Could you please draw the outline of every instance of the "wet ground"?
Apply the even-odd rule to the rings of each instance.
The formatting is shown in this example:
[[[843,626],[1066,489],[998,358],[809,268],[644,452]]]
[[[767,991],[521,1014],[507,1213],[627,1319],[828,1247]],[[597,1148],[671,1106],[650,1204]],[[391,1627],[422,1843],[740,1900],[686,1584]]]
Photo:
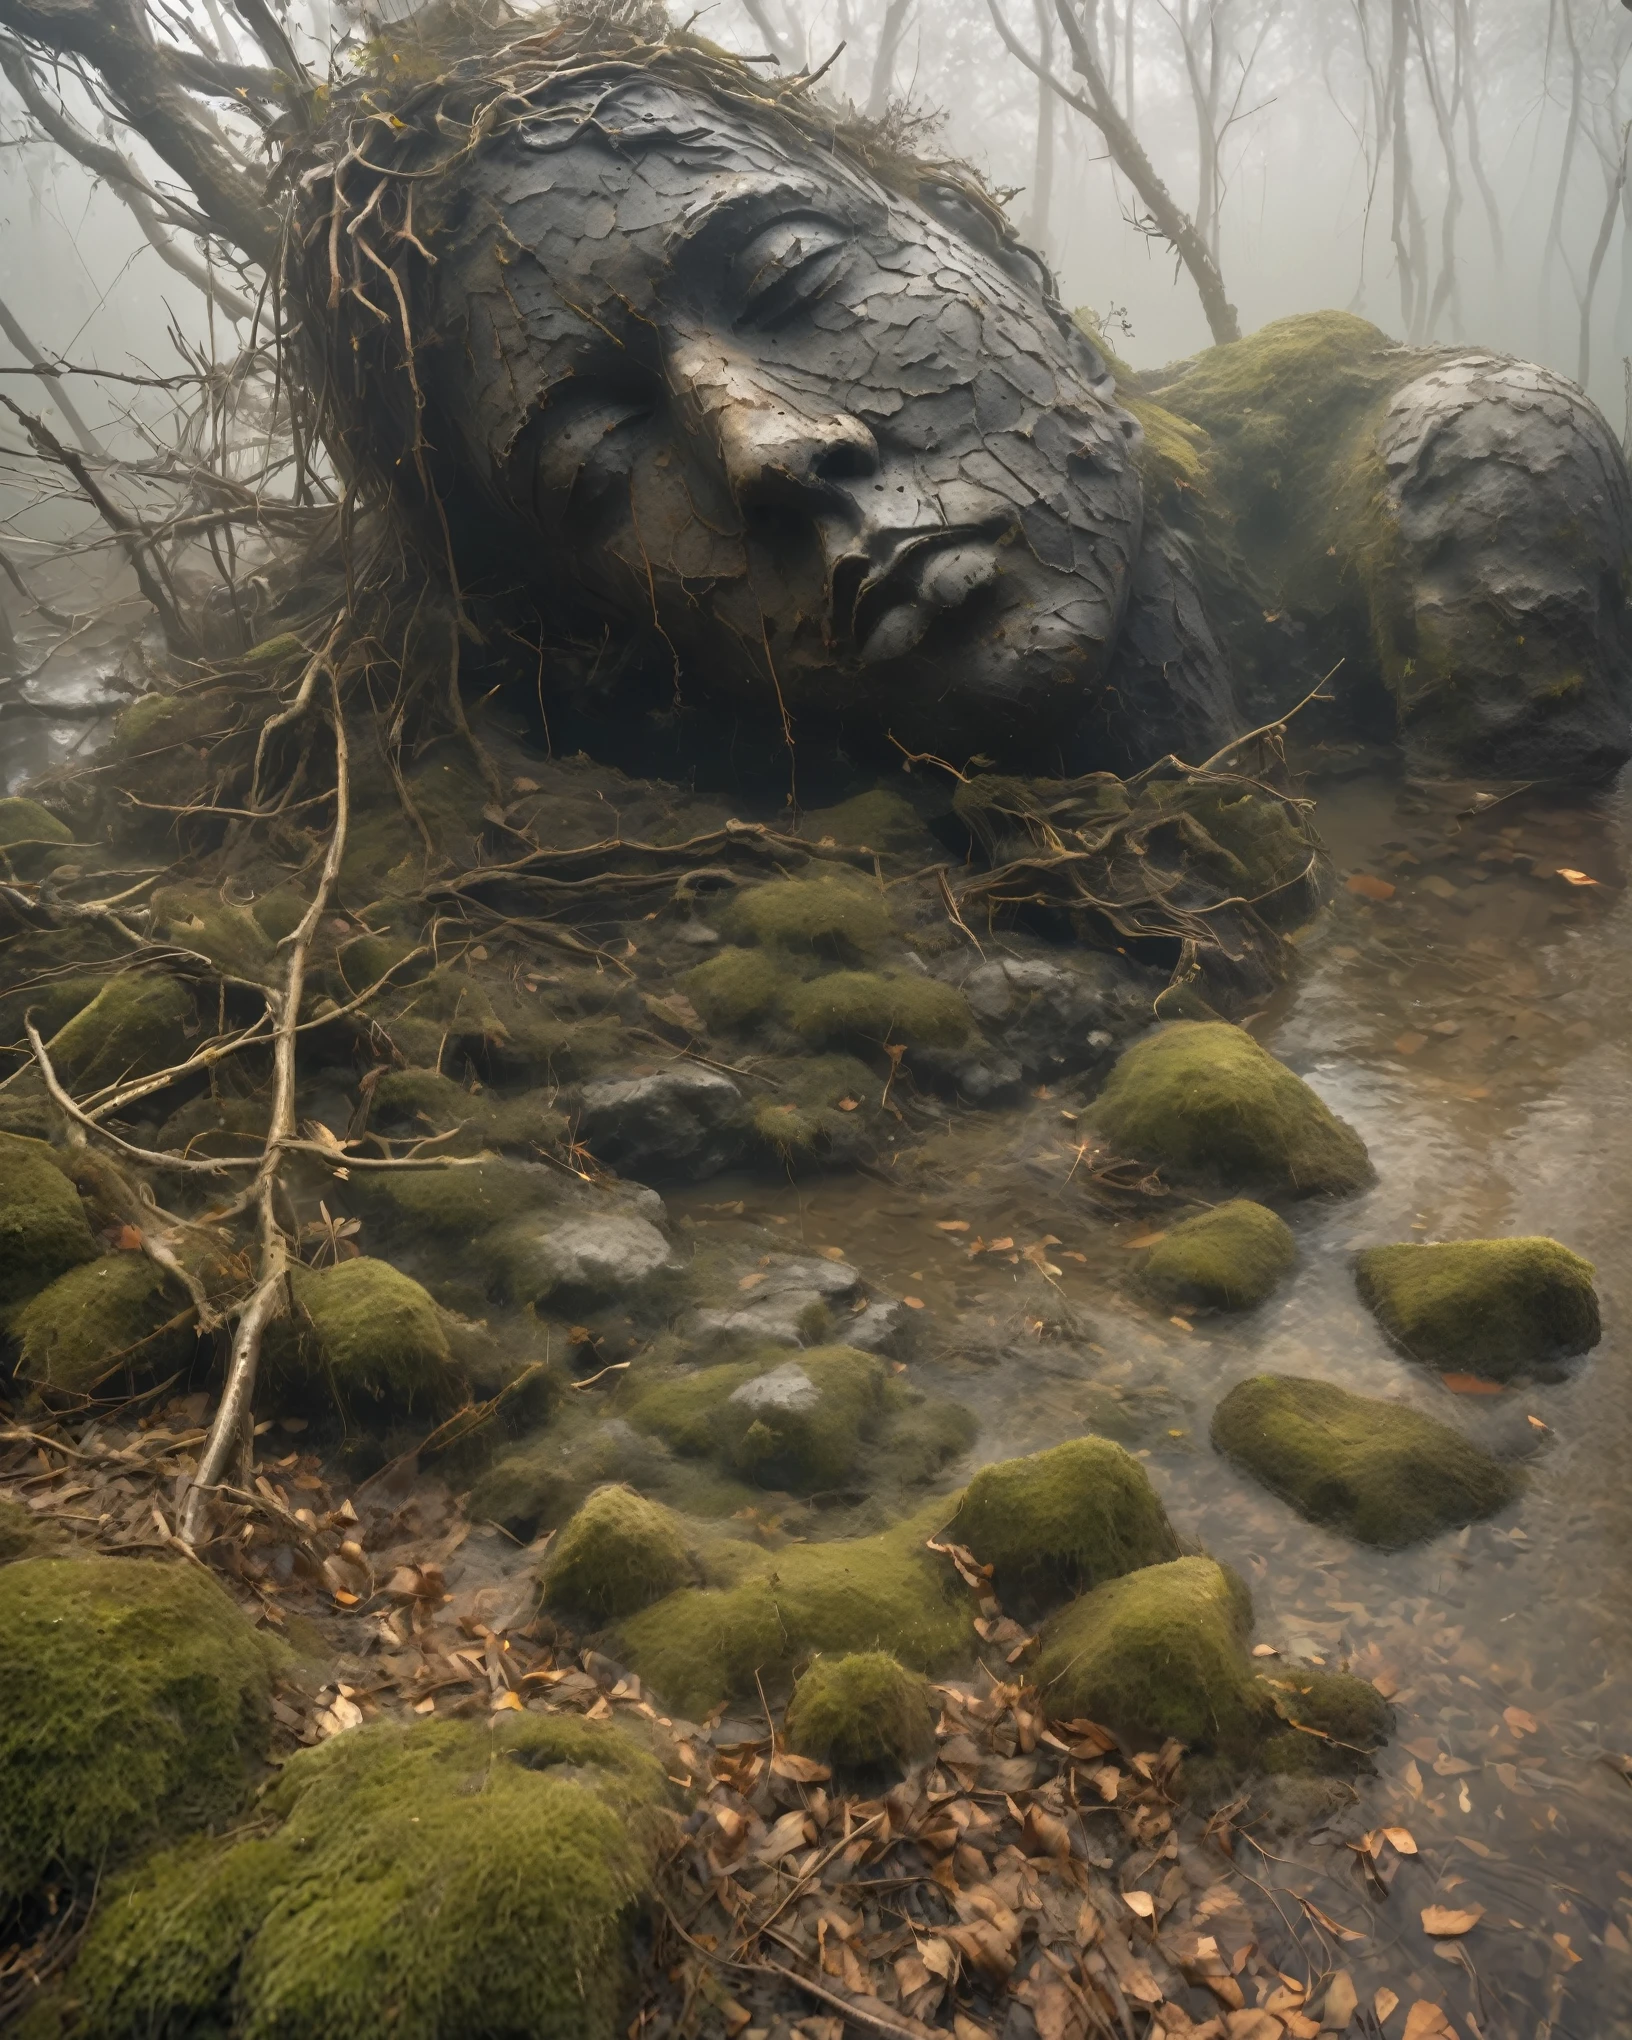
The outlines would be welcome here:
[[[1623,1299],[1632,1293],[1632,906],[1625,893],[1632,787],[1562,806],[1555,798],[1418,790],[1376,775],[1315,787],[1339,888],[1295,986],[1254,1028],[1364,1134],[1378,1174],[1363,1197],[1293,1213],[1300,1267],[1271,1304],[1241,1320],[1165,1320],[1123,1294],[1129,1243],[1161,1227],[1161,1213],[1112,1218],[1086,1191],[1070,1098],[1038,1094],[1021,1117],[961,1125],[891,1170],[769,1188],[719,1177],[669,1205],[699,1228],[756,1219],[791,1246],[842,1248],[874,1284],[918,1300],[929,1336],[913,1377],[969,1402],[982,1417],[981,1458],[1008,1456],[1123,1418],[1182,1533],[1239,1569],[1254,1588],[1259,1642],[1375,1677],[1398,1706],[1398,1735],[1351,1815],[1301,1838],[1241,1842],[1237,1859],[1286,1918],[1285,1966],[1350,1969],[1364,2005],[1385,1985],[1403,2000],[1384,2030],[1396,2035],[1414,1998],[1438,2000],[1470,2034],[1632,2035],[1632,1399],[1625,1373]],[[1529,1492],[1501,1518],[1404,1554],[1382,1555],[1310,1526],[1220,1461],[1206,1442],[1212,1407],[1232,1382],[1261,1367],[1317,1375],[1429,1409],[1531,1467]],[[1496,1391],[1468,1376],[1441,1380],[1393,1354],[1355,1298],[1349,1260],[1365,1244],[1537,1232],[1552,1234],[1596,1263],[1605,1324],[1603,1343],[1564,1378]],[[1418,1924],[1427,1905],[1484,1910],[1471,1933],[1434,1943]],[[1375,1876],[1348,1842],[1386,1825],[1408,1828],[1417,1855],[1380,1848]]]

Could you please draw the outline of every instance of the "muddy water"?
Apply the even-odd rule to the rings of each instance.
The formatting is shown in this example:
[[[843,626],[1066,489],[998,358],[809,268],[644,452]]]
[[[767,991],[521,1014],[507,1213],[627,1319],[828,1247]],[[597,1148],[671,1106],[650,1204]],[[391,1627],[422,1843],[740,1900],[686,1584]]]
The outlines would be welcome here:
[[[918,1299],[933,1337],[909,1375],[978,1409],[984,1459],[1037,1448],[1090,1425],[1116,1428],[1143,1453],[1180,1532],[1238,1568],[1254,1588],[1258,1641],[1372,1676],[1396,1697],[1399,1733],[1351,1809],[1290,1839],[1266,1822],[1237,1845],[1238,1862],[1261,1883],[1272,1945],[1290,1974],[1348,1968],[1366,2005],[1380,1985],[1403,2000],[1384,2030],[1394,2039],[1414,1998],[1442,2003],[1460,2033],[1632,2036],[1632,1403],[1624,1331],[1632,1272],[1632,910],[1626,892],[1632,789],[1567,805],[1527,794],[1492,805],[1372,778],[1314,788],[1341,889],[1292,990],[1254,1029],[1365,1135],[1378,1170],[1364,1197],[1292,1214],[1301,1252],[1296,1277],[1258,1314],[1183,1324],[1144,1312],[1126,1292],[1127,1244],[1162,1220],[1109,1215],[1085,1188],[1070,1098],[1038,1095],[1021,1115],[952,1130],[881,1174],[754,1189],[717,1180],[671,1205],[703,1228],[734,1199],[791,1245],[841,1247],[875,1284]],[[1318,1375],[1430,1410],[1530,1466],[1529,1491],[1503,1517],[1405,1554],[1378,1555],[1310,1526],[1219,1461],[1206,1442],[1213,1404],[1240,1375],[1263,1367]],[[1602,1345],[1560,1379],[1488,1394],[1451,1386],[1390,1352],[1352,1292],[1351,1252],[1373,1242],[1549,1232],[1596,1262],[1606,1327]],[[1349,1841],[1383,1824],[1407,1826],[1420,1849],[1413,1861],[1384,1850],[1383,1879],[1369,1882]],[[1426,1904],[1484,1909],[1471,1934],[1436,1945],[1418,1924]],[[1384,901],[1346,887],[1355,872],[1396,888]],[[1361,1939],[1343,1939],[1308,1916],[1300,1897]],[[1054,1277],[1023,1257],[1039,1241]]]

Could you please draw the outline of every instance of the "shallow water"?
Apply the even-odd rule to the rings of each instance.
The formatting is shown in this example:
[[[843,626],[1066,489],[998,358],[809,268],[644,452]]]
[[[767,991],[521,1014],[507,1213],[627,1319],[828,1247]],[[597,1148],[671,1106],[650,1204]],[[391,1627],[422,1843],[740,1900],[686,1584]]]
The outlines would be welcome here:
[[[1351,1811],[1291,1844],[1263,1830],[1236,1845],[1239,1865],[1261,1881],[1277,1959],[1300,1979],[1345,1966],[1367,2005],[1381,1984],[1403,2000],[1385,2030],[1397,2035],[1414,1998],[1429,1997],[1473,2035],[1632,2036],[1632,1478],[1632,1390],[1625,1379],[1623,1299],[1632,1294],[1632,905],[1626,894],[1632,786],[1569,804],[1525,793],[1491,805],[1469,790],[1425,793],[1377,776],[1314,787],[1340,887],[1293,989],[1254,1025],[1368,1140],[1378,1180],[1364,1196],[1293,1213],[1300,1266],[1275,1300],[1243,1320],[1178,1323],[1145,1312],[1120,1290],[1127,1245],[1161,1218],[1113,1218],[1084,1191],[1068,1099],[1038,1094],[1021,1117],[961,1126],[893,1170],[767,1189],[720,1179],[669,1202],[696,1226],[756,1218],[791,1246],[840,1247],[874,1284],[918,1299],[946,1357],[913,1364],[911,1378],[961,1397],[983,1418],[979,1457],[997,1458],[1124,1418],[1181,1533],[1236,1567],[1253,1586],[1259,1641],[1376,1678],[1396,1695],[1398,1733]],[[1500,1518],[1403,1554],[1381,1555],[1309,1525],[1213,1455],[1206,1441],[1213,1405],[1242,1374],[1266,1368],[1317,1375],[1431,1410],[1531,1467],[1529,1491]],[[1597,1264],[1604,1340],[1562,1380],[1463,1394],[1393,1353],[1353,1294],[1351,1251],[1373,1242],[1548,1232]],[[1386,1824],[1408,1826],[1421,1852],[1369,1887],[1347,1841]],[[1422,1906],[1484,1907],[1471,1934],[1436,1946],[1418,1925]],[[1397,887],[1386,902],[1347,889],[1356,871]],[[1300,1895],[1362,1939],[1341,1941],[1298,1906]],[[1047,1236],[1048,1277],[1022,1255]]]

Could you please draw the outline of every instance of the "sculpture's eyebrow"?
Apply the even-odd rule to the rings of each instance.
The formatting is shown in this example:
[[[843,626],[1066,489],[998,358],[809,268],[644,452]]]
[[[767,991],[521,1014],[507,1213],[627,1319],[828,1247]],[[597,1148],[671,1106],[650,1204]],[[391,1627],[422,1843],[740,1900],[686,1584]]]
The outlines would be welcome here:
[[[867,204],[862,194],[837,185],[782,179],[737,179],[683,212],[666,240],[670,260],[685,256],[700,248],[722,247],[768,223],[792,213],[826,215],[847,226],[858,227],[869,223],[883,208]]]

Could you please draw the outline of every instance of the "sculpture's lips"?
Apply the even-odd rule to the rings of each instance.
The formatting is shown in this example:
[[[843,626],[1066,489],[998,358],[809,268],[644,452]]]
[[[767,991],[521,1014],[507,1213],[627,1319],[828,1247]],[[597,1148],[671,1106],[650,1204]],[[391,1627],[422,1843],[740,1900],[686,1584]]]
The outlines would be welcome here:
[[[996,581],[999,569],[996,541],[1004,526],[941,527],[911,536],[896,546],[887,564],[865,577],[854,597],[850,621],[862,664],[873,665],[903,656],[917,645],[936,618],[962,606],[974,593]]]

